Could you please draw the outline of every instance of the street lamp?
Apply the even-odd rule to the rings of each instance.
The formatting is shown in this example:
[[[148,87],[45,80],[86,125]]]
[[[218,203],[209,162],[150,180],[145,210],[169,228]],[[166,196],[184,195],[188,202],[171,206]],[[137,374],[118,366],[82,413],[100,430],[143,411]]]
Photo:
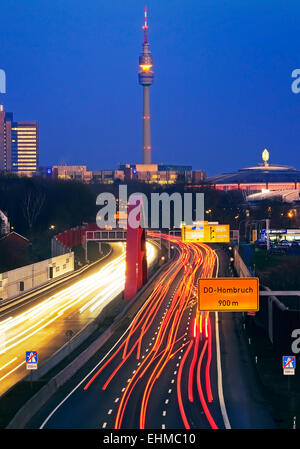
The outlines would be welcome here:
[[[207,214],[209,214],[209,217],[211,221],[211,215],[212,211],[213,210],[209,209],[204,212]]]
[[[242,223],[247,221],[247,219],[244,219],[240,221],[239,224],[238,230],[239,232],[239,237],[240,235],[240,226]]]
[[[296,210],[294,209],[290,209],[288,212],[287,216],[290,218],[294,218],[296,214]]]

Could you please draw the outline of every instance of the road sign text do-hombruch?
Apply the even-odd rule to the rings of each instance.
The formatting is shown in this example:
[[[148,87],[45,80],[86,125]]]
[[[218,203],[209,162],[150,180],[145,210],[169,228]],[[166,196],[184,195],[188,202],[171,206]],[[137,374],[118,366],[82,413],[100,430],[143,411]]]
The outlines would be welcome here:
[[[227,311],[233,312],[234,311],[240,312],[257,311],[259,310],[259,278],[200,278],[198,281],[198,311],[218,311],[222,312]]]

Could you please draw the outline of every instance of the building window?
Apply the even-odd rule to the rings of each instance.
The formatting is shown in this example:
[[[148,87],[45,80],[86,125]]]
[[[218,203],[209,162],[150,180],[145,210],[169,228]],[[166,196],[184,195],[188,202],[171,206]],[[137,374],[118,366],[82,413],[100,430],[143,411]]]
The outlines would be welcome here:
[[[20,291],[24,291],[24,281],[20,281],[19,291],[20,289]]]

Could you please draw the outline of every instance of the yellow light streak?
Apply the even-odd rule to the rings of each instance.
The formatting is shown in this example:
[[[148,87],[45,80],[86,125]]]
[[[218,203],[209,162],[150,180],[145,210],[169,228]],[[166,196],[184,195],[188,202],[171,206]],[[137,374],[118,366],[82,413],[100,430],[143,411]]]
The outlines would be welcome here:
[[[28,310],[15,316],[11,316],[0,323],[0,332],[1,336],[0,349],[0,354],[4,354],[8,351],[26,341],[55,321],[68,310],[75,306],[82,304],[78,311],[82,313],[85,311],[93,312],[114,298],[124,289],[125,281],[125,263],[126,255],[124,243],[120,243],[122,250],[122,254],[114,259],[103,267],[97,272],[82,279],[67,287],[32,307]],[[147,260],[150,265],[155,258],[157,253],[157,249],[154,245],[147,242]],[[0,382],[26,363],[22,362],[0,378]],[[17,360],[16,356],[15,358],[1,366],[0,370],[4,370],[8,366]],[[89,298],[93,295],[92,299]]]

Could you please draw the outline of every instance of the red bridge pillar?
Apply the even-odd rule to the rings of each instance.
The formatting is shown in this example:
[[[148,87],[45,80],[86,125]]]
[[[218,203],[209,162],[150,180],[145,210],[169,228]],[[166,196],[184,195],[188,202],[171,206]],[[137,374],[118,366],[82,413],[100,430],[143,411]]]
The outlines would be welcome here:
[[[140,287],[146,283],[148,279],[148,274],[146,252],[146,234],[145,229],[140,227],[134,228],[131,227],[128,219],[127,220],[127,227],[126,250],[126,270],[125,291],[124,296],[126,300],[130,300],[135,296]],[[138,206],[132,205],[128,205],[128,218],[131,211]],[[140,219],[139,214],[138,214],[136,219]]]

